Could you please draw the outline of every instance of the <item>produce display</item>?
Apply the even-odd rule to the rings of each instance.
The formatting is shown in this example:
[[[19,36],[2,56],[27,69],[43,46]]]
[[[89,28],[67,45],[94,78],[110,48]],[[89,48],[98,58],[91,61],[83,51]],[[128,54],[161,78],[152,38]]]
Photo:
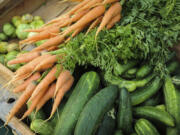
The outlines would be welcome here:
[[[25,14],[21,16],[14,16],[11,20],[11,22],[3,24],[2,28],[2,32],[0,34],[0,63],[4,65],[10,69],[10,70],[15,71],[20,68],[23,64],[24,63],[12,65],[7,64],[10,60],[15,59],[18,55],[27,52],[22,50],[21,50],[18,41],[17,43],[17,38],[20,40],[32,36],[32,34],[36,34],[34,33],[28,32],[24,32],[24,30],[32,28],[37,28],[41,27],[44,23],[44,22],[40,16],[33,16],[29,14]],[[40,42],[39,44],[41,44]]]
[[[28,107],[20,120],[24,120],[27,116],[30,120],[30,128],[36,133],[43,135],[111,135],[180,135],[180,77],[179,48],[178,44],[180,39],[180,0],[83,0],[68,12],[50,21],[43,25],[42,19],[40,22],[38,17],[33,17],[29,14],[25,15],[20,19],[17,17],[12,18],[13,28],[8,22],[3,30],[10,29],[11,31],[4,33],[0,35],[1,39],[7,39],[3,35],[12,36],[15,30],[18,38],[21,39],[20,46],[35,43],[37,47],[28,52],[16,56],[12,59],[8,61],[7,65],[14,65],[21,64],[22,66],[16,70],[15,75],[9,83],[19,80],[25,81],[13,90],[14,93],[23,92],[9,113],[6,122],[7,125],[25,103]],[[16,30],[14,26],[18,26]],[[5,52],[3,48],[1,52]]]

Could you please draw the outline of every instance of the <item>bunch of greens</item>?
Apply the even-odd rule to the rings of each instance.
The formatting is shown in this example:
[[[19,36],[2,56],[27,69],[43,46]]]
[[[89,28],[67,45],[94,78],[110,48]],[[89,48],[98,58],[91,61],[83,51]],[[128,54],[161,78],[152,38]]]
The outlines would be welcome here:
[[[111,75],[118,75],[117,71],[119,64],[126,63],[130,60],[134,59],[140,61],[145,60],[149,62],[149,64],[155,66],[155,71],[160,71],[162,77],[166,72],[166,67],[164,66],[169,56],[170,52],[169,48],[170,48],[179,41],[180,33],[180,0],[128,0],[123,7],[122,20],[113,29],[109,30],[105,30],[100,33],[95,40],[95,35],[96,29],[91,32],[86,36],[82,33],[63,46],[61,45],[59,52],[65,54],[65,62],[63,63],[64,67],[72,71],[75,69],[76,65],[82,65],[86,66],[91,65],[98,67],[102,70]]]

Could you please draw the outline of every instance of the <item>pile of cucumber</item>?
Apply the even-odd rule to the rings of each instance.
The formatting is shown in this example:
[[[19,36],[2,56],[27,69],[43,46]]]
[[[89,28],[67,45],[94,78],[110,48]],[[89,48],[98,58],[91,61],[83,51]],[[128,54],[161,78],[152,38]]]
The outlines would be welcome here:
[[[2,28],[2,32],[0,32],[0,63],[8,67],[10,70],[15,71],[20,67],[24,64],[22,64],[8,65],[7,62],[15,58],[19,53],[23,53],[27,51],[20,51],[20,48],[18,42],[19,38],[21,40],[34,35],[35,34],[37,33],[33,32],[26,32],[23,30],[29,29],[33,29],[41,27],[44,23],[43,19],[39,16],[33,16],[30,14],[25,14],[21,16],[15,16],[10,20],[12,21],[4,24],[3,24]],[[36,43],[37,46],[41,44],[43,42],[41,41],[40,41]]]
[[[172,59],[167,64],[168,73],[166,77],[161,80],[156,74],[152,74],[153,68],[145,64],[141,65],[138,69],[136,63],[132,66],[123,66],[127,68],[121,73],[121,77],[119,80],[116,78],[112,78],[112,82],[116,82],[118,84],[113,85],[103,81],[98,73],[93,71],[90,71],[83,74],[75,85],[70,94],[66,96],[66,100],[60,105],[58,110],[53,119],[46,121],[40,117],[33,120],[30,127],[33,131],[42,135],[117,135],[180,135],[180,92],[177,87],[180,85],[176,71],[180,65],[176,60]],[[132,86],[128,86],[129,83]]]

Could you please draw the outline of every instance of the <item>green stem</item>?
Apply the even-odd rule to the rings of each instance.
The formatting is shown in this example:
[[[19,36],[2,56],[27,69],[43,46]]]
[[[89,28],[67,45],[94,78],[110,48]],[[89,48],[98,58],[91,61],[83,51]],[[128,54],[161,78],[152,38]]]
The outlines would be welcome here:
[[[122,6],[125,2],[125,0],[121,0],[120,3]]]

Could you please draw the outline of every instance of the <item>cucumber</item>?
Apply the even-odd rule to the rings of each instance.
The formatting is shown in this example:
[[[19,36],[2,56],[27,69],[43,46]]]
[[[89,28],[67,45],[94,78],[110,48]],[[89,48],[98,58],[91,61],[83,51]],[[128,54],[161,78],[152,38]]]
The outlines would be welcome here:
[[[138,135],[160,135],[158,131],[153,124],[152,124],[147,120],[142,118],[138,120],[135,125],[135,130]]]
[[[137,107],[133,109],[133,115],[140,118],[145,118],[149,120],[156,121],[154,122],[159,122],[166,125],[167,126],[171,126],[172,128],[175,124],[174,125],[174,120],[172,116],[167,112],[159,109],[155,107],[149,106],[144,106],[140,107]]]
[[[175,122],[178,126],[180,123],[180,102],[179,102],[180,100],[179,95],[174,86],[174,84],[173,84],[171,79],[170,76],[166,76],[165,79],[164,87],[163,90],[165,99],[165,103],[167,111],[168,112],[175,118]]]
[[[28,117],[29,117],[30,121],[32,121],[36,119],[40,119],[45,120],[46,118],[45,114],[41,108],[38,112],[33,111]],[[28,102],[27,105],[28,109],[30,106],[31,102]]]
[[[98,130],[96,134],[97,135],[112,135],[114,133],[115,127],[116,122],[114,118],[113,120],[112,116],[109,116],[107,112],[106,115],[104,117],[103,121]]]
[[[163,111],[166,111],[166,108],[164,104],[160,104],[162,105],[158,105],[155,107]]]
[[[180,133],[177,132],[179,132],[177,128],[167,127],[166,130],[166,135],[179,135]]]
[[[121,130],[117,130],[117,132],[116,130],[114,135],[123,135],[122,131]]]
[[[137,61],[133,60],[132,61],[128,61],[126,64],[122,64],[118,63],[114,66],[114,73],[116,76],[121,75],[126,71],[131,68],[135,66],[136,64],[137,66]]]
[[[126,134],[130,134],[132,131],[131,132],[132,128],[132,120],[133,122],[132,113],[132,109],[130,96],[128,92],[125,88],[121,88],[123,89],[120,89],[119,99],[119,103],[118,114],[117,113],[118,117],[118,128],[121,129],[122,129],[122,131]]]
[[[157,94],[146,100],[146,101],[141,104],[143,106],[154,106],[159,104],[161,100],[161,94],[159,93]]]
[[[57,123],[55,130],[55,135],[60,135],[58,134],[64,135],[68,135],[72,133],[77,121],[80,114],[83,108],[87,102],[94,94],[98,89],[98,88],[100,81],[98,74],[95,72],[91,71],[82,75],[80,79],[76,85],[73,91],[65,105],[65,106]]]
[[[134,79],[137,71],[137,68],[132,68],[130,69],[126,72],[123,74],[123,78],[132,79]]]
[[[152,74],[145,78],[141,80],[126,80],[120,77],[112,76],[108,75],[110,74],[105,74],[104,77],[107,82],[107,83],[115,85],[118,85],[119,87],[120,88],[124,88],[122,87],[126,88],[129,92],[135,91],[134,90],[139,87],[144,87],[155,75],[156,74]]]
[[[147,63],[143,65],[142,65],[138,70],[136,74],[136,78],[143,78],[149,74],[152,70],[153,69],[152,66],[151,66]]]
[[[158,77],[157,77],[154,79],[147,85],[143,88],[139,89],[141,90],[137,90],[129,95],[131,95],[131,101],[133,106],[137,105],[144,102],[145,101],[151,97],[158,92],[158,91],[161,87],[162,86],[162,82],[160,78]]]
[[[172,74],[173,73],[174,73],[179,66],[179,62],[178,64],[177,60],[170,62],[167,66],[167,68],[168,72]]]
[[[118,92],[118,88],[115,86],[109,86],[99,91],[96,95],[91,98],[85,106],[81,113],[76,126],[75,129],[74,135],[90,135],[94,134],[98,126],[106,112],[112,107],[114,102],[115,102]]]
[[[36,119],[32,121],[30,125],[30,129],[34,131],[34,132],[39,134],[42,135],[52,135],[54,130],[53,129],[52,125],[48,122],[43,121],[45,120],[40,119]]]

